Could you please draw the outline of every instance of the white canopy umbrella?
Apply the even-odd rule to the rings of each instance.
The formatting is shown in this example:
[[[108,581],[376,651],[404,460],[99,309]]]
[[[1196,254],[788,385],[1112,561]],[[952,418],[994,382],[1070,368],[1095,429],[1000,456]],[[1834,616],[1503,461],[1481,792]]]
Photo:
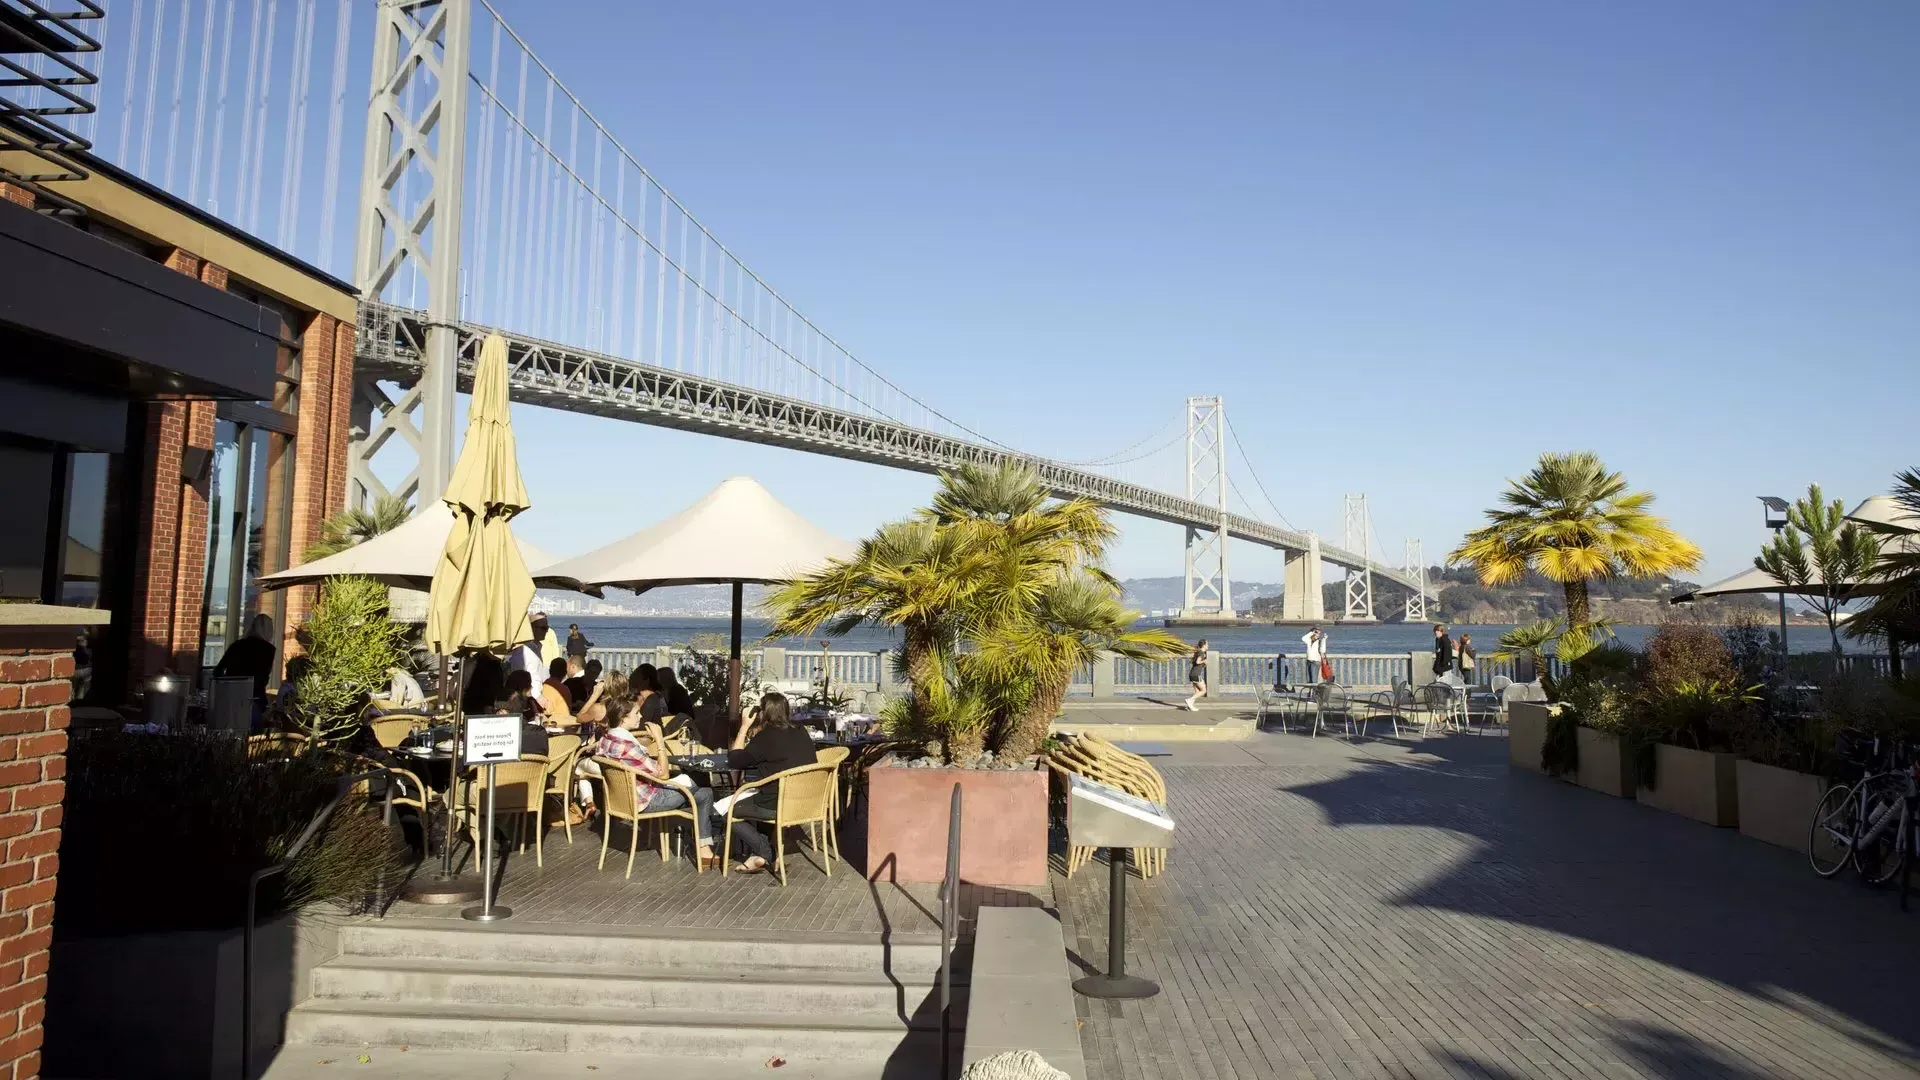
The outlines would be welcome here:
[[[1757,567],[1752,567],[1726,579],[1671,596],[1670,602],[1676,604],[1720,596],[1782,593],[1798,595],[1824,591],[1824,582],[1816,572],[1811,580],[1804,586],[1789,585]],[[1872,595],[1876,589],[1871,582],[1841,582],[1836,589],[1836,595],[1844,599]]]
[[[826,532],[783,504],[751,477],[729,478],[688,508],[652,526],[596,550],[546,567],[535,579],[565,579],[587,586],[613,586],[640,592],[668,585],[733,584],[730,683],[730,703],[738,712],[743,586],[748,583],[770,584],[790,581],[822,568],[832,560],[853,557],[857,546]]]
[[[1920,534],[1920,514],[1910,509],[1892,495],[1872,495],[1847,515],[1847,519],[1860,523],[1877,532],[1900,534]]]
[[[453,526],[453,513],[444,502],[436,501],[403,524],[344,551],[259,578],[261,588],[274,589],[321,582],[330,577],[350,575],[367,576],[395,588],[427,591]],[[514,538],[527,566],[533,568],[536,582],[583,591],[579,583],[538,572],[556,560],[526,540]]]

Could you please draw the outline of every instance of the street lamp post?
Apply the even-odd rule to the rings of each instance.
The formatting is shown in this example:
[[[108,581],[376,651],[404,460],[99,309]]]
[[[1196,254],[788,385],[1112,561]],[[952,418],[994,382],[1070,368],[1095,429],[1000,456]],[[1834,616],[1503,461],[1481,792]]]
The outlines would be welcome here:
[[[1789,525],[1788,514],[1789,505],[1785,499],[1774,496],[1759,496],[1763,506],[1764,524],[1777,535]],[[1787,642],[1787,625],[1785,601],[1786,593],[1784,589],[1778,593],[1780,652],[1780,670],[1784,679],[1788,669],[1789,648]]]

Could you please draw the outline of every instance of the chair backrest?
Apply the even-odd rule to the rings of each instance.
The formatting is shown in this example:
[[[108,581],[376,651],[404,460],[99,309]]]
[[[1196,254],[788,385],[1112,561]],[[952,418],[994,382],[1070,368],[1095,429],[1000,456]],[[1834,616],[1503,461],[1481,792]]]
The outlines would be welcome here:
[[[826,818],[831,813],[831,792],[837,766],[829,764],[815,764],[794,769],[778,774],[777,818],[782,823],[802,823]]]
[[[848,758],[850,752],[848,748],[843,746],[832,746],[816,750],[816,760],[818,764],[838,766]]]
[[[377,744],[386,749],[392,749],[399,746],[410,733],[418,718],[410,716],[385,716],[374,719],[369,723],[369,727]]]
[[[1319,682],[1314,685],[1313,694],[1316,703],[1323,705],[1330,704],[1333,699],[1336,687],[1332,682]]]
[[[1490,684],[1490,688],[1493,693],[1498,694],[1502,693],[1505,689],[1513,684],[1513,680],[1504,675],[1494,675]]]
[[[547,756],[548,764],[545,775],[551,788],[554,776],[570,777],[582,742],[581,737],[575,733],[550,736]]]
[[[545,786],[544,779],[548,763],[543,761],[512,761],[500,763],[492,767],[495,771],[494,782],[499,788],[496,806],[513,810],[538,809],[543,803]],[[481,807],[481,794],[488,786],[488,768],[476,767],[468,791],[469,806]]]
[[[290,732],[269,732],[248,737],[248,750],[249,756],[297,755],[305,750],[310,740],[306,735]]]
[[[611,817],[632,820],[638,814],[637,775],[629,766],[604,756],[597,756],[592,759],[601,768],[605,792],[603,811]]]

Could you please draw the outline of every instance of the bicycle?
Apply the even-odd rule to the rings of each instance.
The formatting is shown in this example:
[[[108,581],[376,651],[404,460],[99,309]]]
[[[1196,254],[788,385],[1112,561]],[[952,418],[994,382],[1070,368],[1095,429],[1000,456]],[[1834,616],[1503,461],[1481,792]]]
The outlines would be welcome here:
[[[1808,854],[1811,867],[1821,877],[1831,877],[1850,864],[1870,886],[1883,884],[1901,872],[1908,860],[1913,777],[1911,755],[1904,743],[1893,743],[1883,750],[1880,738],[1866,740],[1854,733],[1843,733],[1836,753],[1843,765],[1859,769],[1861,778],[1851,783],[1837,782],[1828,789],[1817,806],[1811,823]]]

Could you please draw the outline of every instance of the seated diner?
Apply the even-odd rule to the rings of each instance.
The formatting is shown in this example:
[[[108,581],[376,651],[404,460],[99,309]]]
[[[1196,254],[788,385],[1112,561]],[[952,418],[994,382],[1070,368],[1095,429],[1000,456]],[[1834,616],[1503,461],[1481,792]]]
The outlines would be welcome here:
[[[608,705],[606,722],[609,729],[594,748],[593,756],[605,757],[631,768],[637,773],[640,787],[635,800],[644,812],[689,806],[688,790],[664,782],[669,774],[668,754],[663,733],[657,723],[646,722],[637,737],[631,726],[638,721],[639,713],[629,702],[617,701]],[[694,808],[699,860],[702,869],[718,868],[719,860],[712,847],[713,796],[710,788],[698,787],[691,789],[691,804]],[[589,758],[581,762],[581,771],[591,776],[600,776],[604,770]],[[583,797],[590,794],[590,785],[581,780]]]
[[[729,767],[766,777],[817,762],[815,744],[804,728],[793,722],[789,700],[777,691],[763,695],[752,724],[743,724],[727,755]],[[760,873],[767,868],[774,852],[770,841],[753,822],[773,822],[777,816],[778,782],[758,789],[752,797],[738,800],[734,805],[733,841],[751,854],[734,869],[744,873]],[[753,786],[750,776],[747,786]]]

